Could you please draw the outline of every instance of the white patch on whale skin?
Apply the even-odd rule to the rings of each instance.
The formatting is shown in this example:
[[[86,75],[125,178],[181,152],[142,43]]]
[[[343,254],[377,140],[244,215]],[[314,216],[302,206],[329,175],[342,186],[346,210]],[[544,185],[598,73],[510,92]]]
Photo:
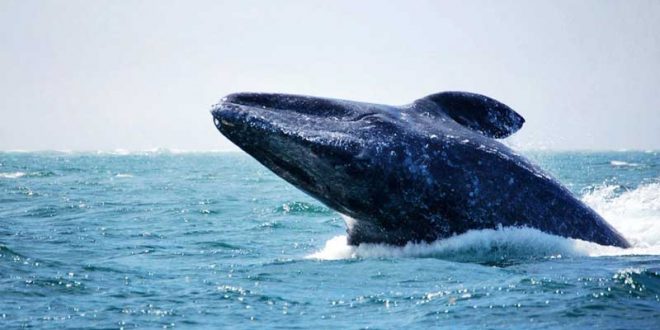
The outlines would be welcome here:
[[[349,232],[352,231],[353,228],[356,223],[356,220],[349,216],[342,214],[340,214],[344,221]]]

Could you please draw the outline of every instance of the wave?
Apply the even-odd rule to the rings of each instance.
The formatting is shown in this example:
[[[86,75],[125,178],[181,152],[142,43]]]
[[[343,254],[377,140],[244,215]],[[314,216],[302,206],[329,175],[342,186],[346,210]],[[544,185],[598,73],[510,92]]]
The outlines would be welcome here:
[[[226,153],[235,152],[236,150],[213,149],[203,150],[186,149],[166,148],[151,148],[153,149],[131,150],[124,149],[104,150],[97,150],[95,153],[98,155],[127,156],[132,156],[137,155],[141,156],[158,155],[168,155],[191,154],[203,154]]]
[[[10,179],[14,179],[22,177],[26,175],[26,173],[24,172],[0,172],[0,178]]]
[[[645,292],[652,294],[660,291],[660,269],[654,268],[649,269],[634,267],[628,267],[630,268],[621,269],[613,276],[613,280],[622,284],[630,293],[634,292],[639,295]]]
[[[287,214],[331,214],[332,212],[329,208],[316,204],[298,201],[294,201],[290,202],[287,202],[276,208],[275,208],[274,212],[278,213]]]
[[[636,163],[632,163],[624,161],[616,160],[612,160],[611,162],[610,160],[610,165],[614,167],[638,167],[642,166],[642,164]]]
[[[0,172],[0,179],[4,178],[5,179],[16,179],[25,177],[32,178],[39,178],[55,176],[57,174],[56,173],[49,171],[40,171],[27,173],[25,172],[18,171],[16,172]]]
[[[491,263],[505,263],[540,258],[587,257],[636,255],[660,255],[660,183],[649,183],[640,186],[636,189],[626,191],[615,185],[605,185],[597,188],[583,196],[583,201],[593,208],[630,241],[633,247],[626,249],[602,245],[577,239],[566,238],[548,234],[532,228],[522,227],[507,227],[495,229],[474,230],[448,238],[429,243],[409,243],[403,247],[380,244],[362,244],[358,246],[348,245],[346,235],[337,236],[327,241],[322,249],[306,257],[310,259],[333,260],[360,258],[427,257],[466,262]]]
[[[600,186],[583,196],[582,200],[594,209],[631,242],[634,247],[643,248],[660,247],[660,182],[652,182],[641,185],[635,189],[627,189],[622,186],[612,184]]]

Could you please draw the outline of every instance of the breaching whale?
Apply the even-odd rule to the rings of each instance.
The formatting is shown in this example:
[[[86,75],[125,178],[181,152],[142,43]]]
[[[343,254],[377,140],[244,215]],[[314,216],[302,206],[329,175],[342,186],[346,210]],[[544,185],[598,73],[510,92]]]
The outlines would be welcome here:
[[[211,111],[218,130],[239,147],[282,178],[346,217],[349,244],[376,243],[403,245],[409,242],[433,241],[471,230],[515,226],[534,228],[555,235],[628,248],[630,244],[598,214],[580,201],[566,188],[535,165],[496,140],[511,135],[522,127],[524,119],[509,107],[489,97],[465,92],[443,92],[424,97],[402,107],[297,95],[256,93],[238,93],[225,96]]]

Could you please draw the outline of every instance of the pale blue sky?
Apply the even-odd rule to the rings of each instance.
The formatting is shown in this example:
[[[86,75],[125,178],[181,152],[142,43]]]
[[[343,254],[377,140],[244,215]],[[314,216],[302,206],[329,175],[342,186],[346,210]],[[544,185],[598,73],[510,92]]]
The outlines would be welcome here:
[[[209,107],[227,93],[242,91],[286,92],[401,105],[430,93],[447,90],[462,90],[482,93],[508,104],[528,120],[511,142],[520,148],[581,149],[660,149],[660,1],[234,1],[0,1],[0,150],[17,149],[37,150],[52,149],[92,150],[120,148],[134,150],[159,147],[185,149],[229,149],[234,147],[213,128]]]

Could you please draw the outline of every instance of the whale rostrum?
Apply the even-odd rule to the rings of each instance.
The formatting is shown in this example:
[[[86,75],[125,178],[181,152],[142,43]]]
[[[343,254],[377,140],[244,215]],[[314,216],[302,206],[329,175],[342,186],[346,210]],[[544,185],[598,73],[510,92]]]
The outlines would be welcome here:
[[[629,243],[599,215],[579,200],[567,189],[537,166],[496,140],[511,135],[522,127],[524,119],[509,107],[489,97],[468,92],[442,92],[419,99],[407,105],[395,106],[286,94],[238,93],[227,96],[211,109],[215,125],[222,134],[280,177],[335,210],[351,218],[347,225],[349,243],[355,245],[362,243],[380,243],[403,245],[409,242],[433,241],[475,229],[488,229],[510,226],[530,227],[551,234],[621,247],[629,247]]]

